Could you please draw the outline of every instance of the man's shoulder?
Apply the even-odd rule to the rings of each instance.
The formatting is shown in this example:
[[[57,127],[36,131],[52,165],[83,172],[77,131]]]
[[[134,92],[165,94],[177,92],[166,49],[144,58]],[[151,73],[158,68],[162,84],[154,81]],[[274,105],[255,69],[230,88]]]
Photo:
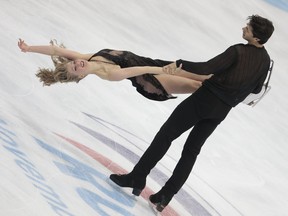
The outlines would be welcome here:
[[[230,47],[243,47],[247,44],[240,43],[236,43],[238,44],[231,45]]]

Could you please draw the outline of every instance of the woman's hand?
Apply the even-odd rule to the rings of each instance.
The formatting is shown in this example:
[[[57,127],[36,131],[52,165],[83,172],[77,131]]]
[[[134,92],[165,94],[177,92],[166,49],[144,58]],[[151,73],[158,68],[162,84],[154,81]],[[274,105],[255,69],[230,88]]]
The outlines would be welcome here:
[[[22,52],[26,52],[29,51],[29,46],[23,41],[25,40],[19,39],[18,44],[18,46]]]
[[[162,66],[162,71],[167,74],[174,75],[178,73],[182,70],[182,64],[179,65],[179,67],[177,67],[176,62],[174,62],[172,63],[167,65],[163,67]]]

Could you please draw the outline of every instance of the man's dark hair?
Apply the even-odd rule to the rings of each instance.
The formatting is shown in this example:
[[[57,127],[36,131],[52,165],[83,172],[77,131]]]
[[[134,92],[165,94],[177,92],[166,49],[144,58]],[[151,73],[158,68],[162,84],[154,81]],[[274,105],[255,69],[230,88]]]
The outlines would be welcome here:
[[[274,30],[274,28],[273,23],[269,20],[258,15],[253,15],[248,17],[249,23],[249,24],[252,28],[253,36],[259,39],[260,39],[259,43],[262,44],[266,43],[271,36]]]

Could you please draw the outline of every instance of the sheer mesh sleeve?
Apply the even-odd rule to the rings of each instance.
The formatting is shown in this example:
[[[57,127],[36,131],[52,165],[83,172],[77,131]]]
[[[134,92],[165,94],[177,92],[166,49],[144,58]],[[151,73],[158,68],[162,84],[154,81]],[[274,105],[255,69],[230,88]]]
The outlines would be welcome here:
[[[182,69],[187,71],[190,72],[203,75],[214,74],[214,75],[229,68],[235,61],[237,57],[237,54],[234,46],[231,46],[224,52],[220,54],[206,62],[193,62],[182,60],[181,59],[176,61],[177,67],[182,63]]]
[[[203,86],[205,86],[226,103],[232,106],[235,106],[246,98],[251,92],[258,92],[261,88],[264,82],[268,72],[270,63],[270,58],[265,48],[261,47],[259,48],[255,46],[247,44],[236,44],[236,45],[229,47],[226,51],[206,62],[192,62],[181,60],[176,61],[178,67],[182,62],[182,69],[198,74],[215,74],[211,78],[203,82]]]

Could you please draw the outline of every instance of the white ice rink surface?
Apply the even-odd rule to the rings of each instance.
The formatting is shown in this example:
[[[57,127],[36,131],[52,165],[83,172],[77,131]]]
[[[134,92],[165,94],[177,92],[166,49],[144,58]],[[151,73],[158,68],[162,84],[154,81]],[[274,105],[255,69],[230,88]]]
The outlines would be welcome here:
[[[108,82],[92,76],[86,78],[78,84],[60,84],[44,88],[34,75],[39,67],[53,67],[49,57],[30,53],[25,54],[18,51],[17,40],[21,38],[31,45],[44,45],[54,38],[68,47],[83,53],[93,53],[105,48],[128,50],[140,55],[170,60],[183,59],[194,61],[205,61],[225,50],[229,45],[246,42],[242,39],[242,27],[246,25],[246,19],[249,15],[258,14],[271,19],[275,26],[275,33],[266,46],[275,64],[271,80],[272,90],[255,108],[242,104],[236,107],[206,142],[190,176],[182,190],[178,193],[162,215],[199,216],[215,215],[230,216],[288,216],[288,122],[288,86],[288,51],[287,38],[288,0],[277,1],[249,0],[238,1],[230,0],[206,0],[202,1],[188,0],[144,0],[140,1],[126,0],[61,0],[0,0],[1,45],[0,50],[1,67],[0,92],[0,216],[58,216],[154,215],[146,200],[151,193],[158,191],[172,171],[180,155],[187,133],[175,140],[170,150],[147,179],[147,188],[139,198],[131,196],[131,190],[120,189],[111,183],[108,177],[111,173],[130,171],[174,108],[189,95],[180,95],[177,99],[164,102],[149,101],[137,93],[128,80],[120,82]]]

